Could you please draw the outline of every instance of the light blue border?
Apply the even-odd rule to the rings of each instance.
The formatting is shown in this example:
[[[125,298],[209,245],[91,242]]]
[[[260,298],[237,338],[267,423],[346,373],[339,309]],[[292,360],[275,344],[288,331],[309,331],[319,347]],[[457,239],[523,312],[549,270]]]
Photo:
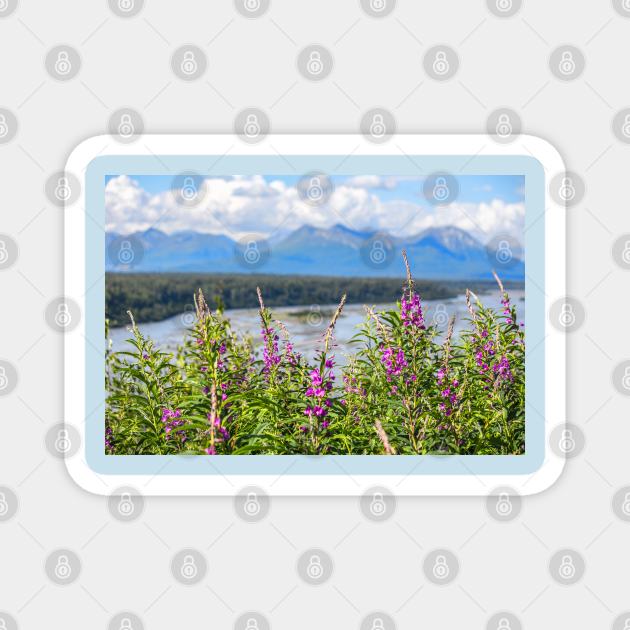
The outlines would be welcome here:
[[[104,156],[93,159],[86,171],[86,358],[86,459],[89,467],[99,474],[196,474],[219,475],[257,474],[279,475],[284,474],[416,475],[437,474],[531,474],[542,465],[545,451],[544,424],[545,380],[545,316],[544,299],[545,277],[544,168],[535,158],[527,156],[400,156],[290,156],[290,163],[280,156],[140,156]],[[188,170],[213,175],[253,174],[296,175],[312,171],[321,171],[337,175],[351,175],[375,173],[382,175],[420,175],[443,170],[458,175],[524,175],[526,208],[525,231],[527,330],[526,376],[526,449],[523,455],[495,456],[318,456],[289,455],[267,456],[136,456],[106,455],[104,451],[104,371],[105,257],[104,234],[105,205],[104,186],[105,176],[110,174],[173,175]]]

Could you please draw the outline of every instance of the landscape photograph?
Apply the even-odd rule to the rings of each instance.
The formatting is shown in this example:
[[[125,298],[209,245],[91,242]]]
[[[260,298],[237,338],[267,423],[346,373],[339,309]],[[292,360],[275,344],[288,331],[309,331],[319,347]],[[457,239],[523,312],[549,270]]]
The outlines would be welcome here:
[[[105,181],[106,346],[105,361],[106,408],[104,446],[108,455],[520,455],[525,450],[525,334],[524,177],[510,175],[332,176],[317,172],[298,175],[203,176],[193,172],[172,176],[112,174]]]

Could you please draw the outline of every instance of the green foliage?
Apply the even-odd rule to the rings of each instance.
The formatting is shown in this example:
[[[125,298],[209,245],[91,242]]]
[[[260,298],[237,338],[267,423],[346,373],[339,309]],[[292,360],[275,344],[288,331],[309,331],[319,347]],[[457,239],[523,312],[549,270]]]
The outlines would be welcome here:
[[[519,454],[524,452],[524,349],[524,333],[517,319],[516,309],[499,280],[503,308],[500,313],[484,307],[474,294],[467,293],[469,312],[466,329],[455,338],[451,321],[446,332],[425,323],[417,288],[409,275],[396,308],[377,313],[366,307],[366,319],[353,340],[356,350],[342,368],[335,363],[334,327],[345,300],[345,295],[322,339],[315,360],[310,361],[294,351],[290,335],[282,323],[274,320],[259,291],[262,348],[256,352],[250,338],[242,338],[233,332],[221,309],[210,310],[201,291],[195,296],[196,323],[175,353],[165,353],[143,335],[133,319],[128,351],[106,352],[107,399],[105,449],[110,454],[491,454]]]

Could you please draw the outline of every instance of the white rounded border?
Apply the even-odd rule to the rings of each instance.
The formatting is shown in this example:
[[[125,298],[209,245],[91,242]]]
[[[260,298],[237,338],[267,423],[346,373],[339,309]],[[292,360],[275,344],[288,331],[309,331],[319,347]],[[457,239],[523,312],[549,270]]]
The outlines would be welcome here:
[[[258,486],[270,495],[287,496],[358,496],[374,486],[384,484],[400,496],[488,495],[497,487],[508,486],[521,495],[536,494],[551,486],[561,474],[566,460],[550,451],[549,442],[550,432],[566,419],[566,334],[551,327],[547,314],[553,301],[566,295],[566,209],[550,196],[548,183],[553,176],[566,170],[559,152],[545,140],[529,135],[520,135],[510,144],[497,143],[486,135],[397,135],[392,142],[376,144],[356,134],[270,135],[257,144],[242,143],[232,134],[215,135],[144,135],[141,142],[121,145],[108,135],[91,137],[77,146],[68,158],[66,170],[75,174],[82,183],[81,197],[66,211],[64,231],[65,243],[64,267],[65,295],[74,299],[85,314],[85,273],[86,253],[85,232],[86,168],[95,157],[106,156],[159,155],[389,155],[445,155],[484,156],[519,155],[533,157],[541,163],[545,173],[545,456],[541,466],[535,473],[523,475],[482,475],[469,473],[438,475],[293,475],[289,472],[281,475],[170,475],[166,472],[156,475],[104,475],[96,473],[88,466],[85,455],[85,318],[64,340],[64,376],[65,420],[79,430],[83,450],[65,461],[69,474],[80,487],[95,494],[108,495],[121,486],[141,487],[143,495],[231,496],[244,486]]]

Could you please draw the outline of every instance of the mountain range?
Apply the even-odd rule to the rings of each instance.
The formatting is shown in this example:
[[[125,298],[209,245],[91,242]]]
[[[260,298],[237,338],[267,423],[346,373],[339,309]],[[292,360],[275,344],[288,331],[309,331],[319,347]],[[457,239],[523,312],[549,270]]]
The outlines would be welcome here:
[[[399,276],[405,273],[400,250],[406,249],[415,278],[430,279],[488,279],[495,268],[503,279],[521,280],[525,277],[521,251],[514,251],[508,264],[502,264],[493,251],[464,230],[454,226],[429,228],[413,236],[398,238],[383,232],[356,231],[341,225],[325,228],[305,225],[270,244],[238,242],[227,236],[186,231],[167,234],[154,228],[124,236],[114,233],[106,233],[106,270],[121,272],[161,272],[264,273],[306,275],[369,277]],[[122,249],[131,254],[132,264],[128,264]]]

